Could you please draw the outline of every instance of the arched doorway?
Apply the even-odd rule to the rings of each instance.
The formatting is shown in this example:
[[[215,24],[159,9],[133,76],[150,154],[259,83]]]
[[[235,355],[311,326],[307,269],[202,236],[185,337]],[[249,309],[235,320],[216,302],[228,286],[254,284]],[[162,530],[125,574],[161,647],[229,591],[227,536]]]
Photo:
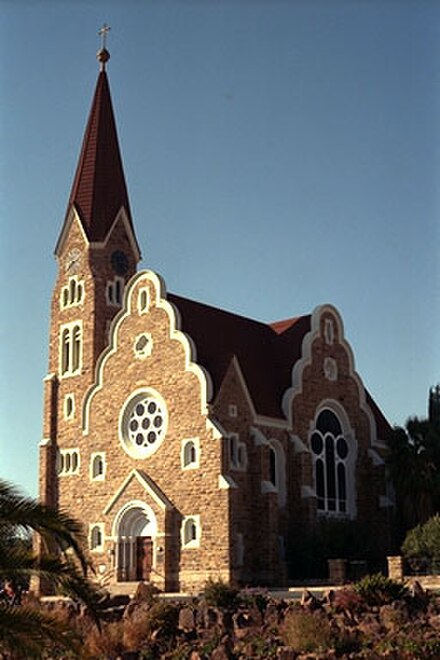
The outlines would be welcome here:
[[[157,532],[157,525],[156,518],[150,507],[142,502],[136,501],[128,504],[116,515],[114,527],[114,535],[116,539],[115,560],[117,582],[126,581],[149,580],[153,569],[154,545]]]

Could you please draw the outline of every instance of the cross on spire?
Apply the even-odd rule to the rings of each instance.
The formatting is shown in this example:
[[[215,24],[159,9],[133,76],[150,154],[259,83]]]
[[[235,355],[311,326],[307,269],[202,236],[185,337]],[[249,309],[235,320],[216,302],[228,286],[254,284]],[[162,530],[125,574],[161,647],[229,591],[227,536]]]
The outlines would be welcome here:
[[[105,71],[105,66],[106,62],[110,59],[110,55],[106,48],[106,40],[107,34],[111,28],[105,22],[98,32],[98,34],[102,39],[102,48],[98,51],[97,56],[98,61],[101,63],[101,71]]]
[[[101,36],[102,40],[102,50],[106,50],[106,40],[107,34],[111,29],[112,28],[105,23],[103,25],[98,32],[98,35]]]

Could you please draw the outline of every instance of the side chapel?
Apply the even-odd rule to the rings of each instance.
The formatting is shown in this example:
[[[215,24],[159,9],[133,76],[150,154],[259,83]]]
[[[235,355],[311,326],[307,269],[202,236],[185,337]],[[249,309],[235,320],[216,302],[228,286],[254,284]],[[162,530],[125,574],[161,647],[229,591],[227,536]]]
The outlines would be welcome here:
[[[108,50],[99,50],[100,70],[65,217],[55,252],[59,268],[51,305],[49,371],[44,381],[44,427],[40,450],[39,488],[41,501],[66,510],[84,523],[96,572],[109,583],[149,580],[165,591],[198,590],[209,577],[236,584],[262,584],[280,586],[287,582],[287,565],[296,543],[322,519],[367,521],[377,540],[387,538],[389,506],[383,458],[390,426],[362,384],[338,311],[331,305],[320,305],[311,314],[267,324],[169,293],[161,276],[149,270],[136,271],[141,256],[130,210],[106,70]]]

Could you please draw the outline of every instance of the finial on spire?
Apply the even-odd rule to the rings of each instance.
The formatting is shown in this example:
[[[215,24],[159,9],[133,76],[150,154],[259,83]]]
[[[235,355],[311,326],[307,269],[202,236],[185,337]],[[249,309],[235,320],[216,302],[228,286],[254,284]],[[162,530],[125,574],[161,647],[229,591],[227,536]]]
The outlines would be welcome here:
[[[105,66],[106,62],[110,59],[110,54],[106,48],[106,40],[107,34],[111,28],[105,22],[98,32],[98,34],[102,39],[102,48],[98,51],[97,56],[98,61],[101,63],[101,71],[105,71]]]

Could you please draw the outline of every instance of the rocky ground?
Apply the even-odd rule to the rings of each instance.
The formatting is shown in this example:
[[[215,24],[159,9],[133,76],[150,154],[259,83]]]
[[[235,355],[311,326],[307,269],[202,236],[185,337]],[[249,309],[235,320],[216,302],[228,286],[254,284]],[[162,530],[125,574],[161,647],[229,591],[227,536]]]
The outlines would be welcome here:
[[[79,658],[141,660],[224,660],[253,658],[287,660],[328,660],[336,658],[386,658],[399,660],[440,658],[440,597],[424,590],[417,584],[410,590],[404,590],[398,599],[391,594],[360,594],[350,587],[337,591],[330,591],[318,599],[305,590],[301,602],[273,600],[263,590],[251,589],[236,592],[223,585],[217,585],[189,603],[174,602],[156,595],[148,585],[140,585],[134,601],[124,597],[106,598],[103,602],[103,622],[101,633],[89,621],[87,615],[68,602],[46,604],[55,614],[77,631],[82,644],[68,655],[54,646],[47,658]]]

